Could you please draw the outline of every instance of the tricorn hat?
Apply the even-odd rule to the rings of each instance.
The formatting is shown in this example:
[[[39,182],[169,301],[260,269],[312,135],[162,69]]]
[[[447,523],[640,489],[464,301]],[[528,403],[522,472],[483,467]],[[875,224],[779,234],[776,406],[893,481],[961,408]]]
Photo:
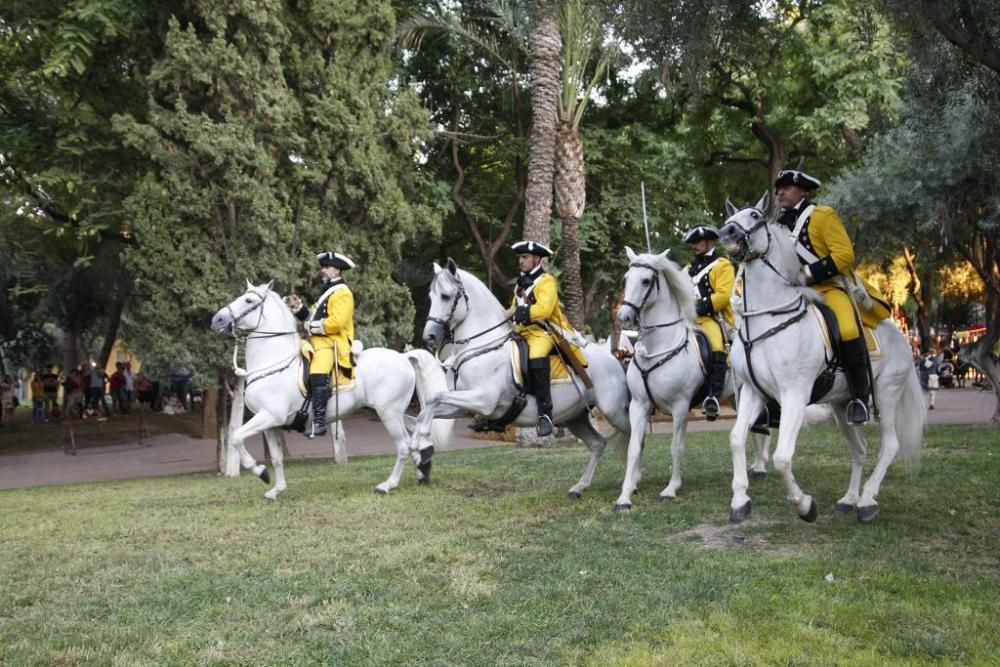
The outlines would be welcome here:
[[[780,172],[779,173],[775,182],[775,188],[784,185],[792,185],[797,186],[806,191],[812,191],[818,188],[822,185],[820,181],[804,172],[796,169],[787,169]]]
[[[511,248],[515,254],[532,254],[543,258],[552,256],[552,250],[547,246],[538,242],[523,240],[512,245]]]
[[[684,235],[682,239],[684,243],[695,243],[704,240],[719,240],[719,233],[717,228],[711,225],[701,224],[689,229]]]
[[[316,255],[320,266],[323,267],[331,266],[343,270],[351,269],[355,267],[355,263],[348,257],[342,254],[332,251],[327,251]]]

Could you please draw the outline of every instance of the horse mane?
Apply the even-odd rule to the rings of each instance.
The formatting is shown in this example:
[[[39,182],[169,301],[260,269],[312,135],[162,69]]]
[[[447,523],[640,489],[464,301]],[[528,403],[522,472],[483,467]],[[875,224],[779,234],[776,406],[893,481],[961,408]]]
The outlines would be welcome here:
[[[649,265],[660,271],[664,276],[667,286],[676,302],[683,317],[692,324],[696,318],[692,285],[689,276],[679,267],[677,263],[670,259],[664,254],[639,254],[640,261]]]
[[[265,302],[275,300],[279,306],[278,311],[279,315],[282,319],[282,323],[289,323],[294,324],[295,318],[291,310],[278,293],[269,287],[269,283],[263,283],[253,287],[254,290],[265,295]]]

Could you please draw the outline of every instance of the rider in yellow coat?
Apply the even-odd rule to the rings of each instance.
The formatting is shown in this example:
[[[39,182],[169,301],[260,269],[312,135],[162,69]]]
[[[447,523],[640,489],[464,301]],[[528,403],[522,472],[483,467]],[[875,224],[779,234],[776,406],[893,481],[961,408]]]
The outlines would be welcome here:
[[[706,333],[711,351],[711,366],[709,370],[708,395],[703,402],[702,409],[708,422],[717,419],[719,412],[719,398],[722,394],[728,365],[726,347],[727,337],[723,329],[722,320],[731,328],[735,321],[730,302],[735,275],[732,263],[717,252],[715,247],[719,237],[718,229],[710,225],[699,225],[687,231],[683,238],[695,255],[692,261],[687,265],[686,270],[693,283],[695,292],[696,324]]]
[[[342,271],[354,268],[355,264],[349,257],[336,252],[328,251],[317,255],[322,277],[322,293],[311,311],[295,297],[290,297],[289,305],[299,320],[308,321],[309,341],[314,350],[309,370],[309,378],[313,407],[313,424],[309,437],[326,434],[326,406],[332,394],[331,377],[335,367],[343,375],[349,378],[353,375],[353,366],[351,353],[354,336],[354,296],[342,277]]]
[[[840,354],[852,397],[847,409],[847,418],[850,423],[859,424],[867,422],[869,418],[867,406],[870,390],[867,347],[859,322],[859,318],[851,291],[864,289],[854,276],[853,269],[855,258],[852,242],[840,218],[831,207],[811,205],[805,195],[822,185],[817,179],[799,170],[784,170],[779,173],[775,183],[777,201],[782,208],[777,221],[790,230],[796,242],[796,250],[809,284],[821,293],[825,303],[836,315],[842,339]],[[874,324],[888,316],[889,310],[876,294],[867,300],[865,319]]]
[[[512,305],[507,312],[507,317],[513,317],[516,330],[526,340],[529,350],[529,368],[539,413],[537,432],[541,437],[552,433],[552,407],[550,385],[550,366],[549,355],[553,353],[555,342],[543,322],[564,338],[575,331],[562,311],[559,302],[557,280],[550,274],[545,272],[541,262],[552,255],[551,250],[543,244],[531,241],[522,241],[512,245],[511,249],[516,253],[520,272]]]

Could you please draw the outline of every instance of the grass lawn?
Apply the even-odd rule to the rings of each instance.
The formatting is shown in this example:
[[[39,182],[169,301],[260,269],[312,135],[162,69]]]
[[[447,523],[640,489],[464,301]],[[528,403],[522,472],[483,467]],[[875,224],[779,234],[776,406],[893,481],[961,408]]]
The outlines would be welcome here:
[[[504,448],[443,452],[436,456],[433,487],[417,487],[409,470],[402,487],[385,498],[371,493],[390,465],[388,458],[353,459],[346,467],[322,461],[292,461],[288,471],[291,487],[276,504],[260,500],[265,486],[247,474],[236,480],[200,475],[0,492],[4,516],[0,555],[0,665],[772,665],[997,664],[1000,609],[1000,526],[996,496],[1000,483],[1000,428],[939,426],[929,429],[922,470],[915,480],[893,466],[882,488],[882,513],[871,526],[831,514],[832,505],[844,492],[849,472],[847,447],[829,427],[804,433],[795,465],[800,482],[822,507],[817,524],[802,523],[785,501],[783,483],[774,475],[751,485],[753,516],[745,525],[727,526],[730,479],[728,442],[724,433],[689,433],[686,483],[673,504],[655,502],[667,479],[667,436],[656,436],[647,444],[646,476],[630,514],[612,512],[624,465],[608,454],[591,490],[575,503],[564,498],[587,458],[578,446],[535,451]]]

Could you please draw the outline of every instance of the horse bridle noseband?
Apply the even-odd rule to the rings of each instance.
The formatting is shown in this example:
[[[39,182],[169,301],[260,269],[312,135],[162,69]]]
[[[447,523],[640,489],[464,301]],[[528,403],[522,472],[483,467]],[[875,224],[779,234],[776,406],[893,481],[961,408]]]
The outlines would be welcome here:
[[[623,300],[622,305],[631,307],[635,313],[636,322],[640,331],[671,326],[680,322],[684,318],[678,318],[670,322],[652,325],[641,325],[641,312],[652,294],[654,289],[659,293],[660,285],[660,270],[648,264],[641,262],[634,262],[629,265],[630,268],[641,268],[649,270],[653,273],[653,278],[642,299],[638,305],[627,300]]]

